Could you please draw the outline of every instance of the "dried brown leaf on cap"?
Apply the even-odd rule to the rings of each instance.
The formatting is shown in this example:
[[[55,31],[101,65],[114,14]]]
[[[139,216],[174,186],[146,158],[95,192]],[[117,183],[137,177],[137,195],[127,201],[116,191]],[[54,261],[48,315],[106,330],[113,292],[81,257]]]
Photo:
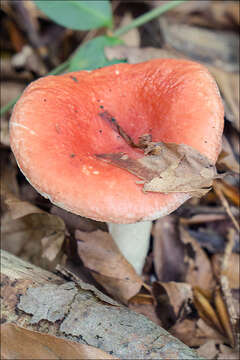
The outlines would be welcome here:
[[[99,282],[107,292],[117,300],[127,304],[129,299],[138,293],[142,285],[142,278],[139,276],[121,253],[109,233],[99,230],[88,233],[78,230],[77,229],[75,236],[77,240],[78,248],[78,253],[85,266],[90,270],[92,275],[98,283]]]
[[[12,323],[7,323],[1,326],[1,358],[10,360],[13,359],[67,359],[84,359],[88,360],[99,359],[118,359],[95,347],[71,341],[51,335],[45,334],[35,331],[28,330],[22,327],[20,327]]]
[[[201,154],[196,150],[185,144],[179,144],[159,142],[152,142],[150,135],[146,134],[139,138],[139,143],[135,144],[129,136],[123,131],[115,119],[116,130],[130,146],[144,150],[144,156],[138,159],[134,159],[123,153],[103,154],[98,154],[97,157],[102,159],[135,175],[142,180],[144,192],[160,192],[164,193],[179,192],[189,193],[193,196],[200,197],[206,194],[211,188],[213,180],[220,177],[217,173],[215,166],[209,161],[207,157]],[[106,114],[105,120],[109,121],[108,118],[110,114]]]

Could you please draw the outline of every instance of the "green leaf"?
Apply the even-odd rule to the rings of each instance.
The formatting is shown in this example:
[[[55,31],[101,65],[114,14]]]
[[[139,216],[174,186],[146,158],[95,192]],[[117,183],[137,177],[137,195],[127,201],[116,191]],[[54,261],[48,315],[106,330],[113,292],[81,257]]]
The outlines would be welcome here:
[[[50,18],[57,23],[63,26],[71,29],[80,30],[87,30],[95,28],[104,27],[112,27],[112,17],[111,8],[109,0],[34,0],[35,3],[41,11],[42,11]]]
[[[104,47],[107,46],[111,47],[117,45],[124,43],[121,40],[115,37],[99,36],[89,41],[80,47],[75,53],[70,60],[70,64],[68,68],[68,71],[91,70],[118,63],[127,61],[120,59],[115,59],[108,61],[104,53]]]

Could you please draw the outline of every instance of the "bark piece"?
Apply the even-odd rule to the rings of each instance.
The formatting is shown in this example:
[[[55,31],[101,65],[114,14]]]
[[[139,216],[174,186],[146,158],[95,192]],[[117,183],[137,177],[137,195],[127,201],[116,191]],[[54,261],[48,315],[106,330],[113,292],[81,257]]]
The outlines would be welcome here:
[[[92,291],[86,291],[79,288],[73,300],[68,306],[69,313],[65,314],[61,323],[59,320],[52,322],[43,319],[36,324],[31,324],[31,319],[34,314],[27,314],[24,310],[18,310],[19,294],[22,302],[28,289],[42,287],[47,285],[56,290],[56,285],[60,285],[60,290],[69,285],[66,281],[51,273],[26,262],[2,250],[1,266],[2,280],[2,309],[1,313],[2,317],[1,322],[3,323],[11,321],[29,330],[33,330],[52,335],[59,336],[64,339],[73,340],[77,343],[85,344],[97,347],[106,352],[121,359],[167,359],[171,358],[186,359],[198,359],[196,353],[178,340],[173,337],[166,331],[143,316],[135,313],[123,306],[115,306],[107,305],[94,295]],[[52,298],[56,296],[52,291]],[[33,312],[33,308],[29,313]],[[72,288],[72,281],[70,284]]]

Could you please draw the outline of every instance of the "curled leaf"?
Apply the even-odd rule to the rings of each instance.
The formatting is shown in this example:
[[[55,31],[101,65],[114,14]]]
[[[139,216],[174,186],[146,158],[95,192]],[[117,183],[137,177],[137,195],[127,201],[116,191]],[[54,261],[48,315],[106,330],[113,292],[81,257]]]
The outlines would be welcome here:
[[[184,192],[189,193],[193,196],[201,197],[209,191],[212,185],[214,179],[219,177],[213,164],[209,161],[207,157],[201,154],[196,150],[185,144],[181,144],[158,142],[150,142],[146,145],[145,141],[145,156],[139,159],[134,159],[123,153],[101,154],[96,156],[110,163],[126,170],[143,180],[143,191],[160,192],[164,193],[175,192]],[[143,147],[141,142],[138,143]]]

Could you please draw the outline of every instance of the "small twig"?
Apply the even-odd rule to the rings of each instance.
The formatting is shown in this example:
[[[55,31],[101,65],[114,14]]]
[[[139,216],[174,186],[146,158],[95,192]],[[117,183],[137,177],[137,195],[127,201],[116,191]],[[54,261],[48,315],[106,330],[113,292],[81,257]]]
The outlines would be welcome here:
[[[222,204],[226,211],[233,223],[238,232],[240,232],[240,227],[237,221],[233,215],[232,213],[229,205],[228,202],[225,197],[222,190],[217,181],[214,181],[213,186],[213,188],[215,192],[219,198]]]
[[[237,316],[232,299],[232,297],[231,290],[229,285],[229,281],[226,275],[226,270],[227,270],[230,259],[235,242],[235,230],[232,228],[230,228],[227,238],[227,244],[226,244],[222,260],[220,275],[220,279],[219,280],[224,300],[227,310],[229,316],[229,320],[232,331],[232,336],[230,337],[233,348],[235,344],[236,346],[236,333],[235,329],[237,320]]]
[[[221,274],[224,274],[228,266],[230,257],[235,243],[235,232],[233,228],[230,228],[229,231],[227,238],[228,239],[227,243],[225,247],[224,254],[222,261],[221,268]]]
[[[139,147],[137,144],[136,145],[132,139],[119,124],[117,120],[107,111],[102,111],[104,112],[99,113],[99,116],[111,126],[113,130],[119,134],[128,145],[134,148],[139,148]]]

